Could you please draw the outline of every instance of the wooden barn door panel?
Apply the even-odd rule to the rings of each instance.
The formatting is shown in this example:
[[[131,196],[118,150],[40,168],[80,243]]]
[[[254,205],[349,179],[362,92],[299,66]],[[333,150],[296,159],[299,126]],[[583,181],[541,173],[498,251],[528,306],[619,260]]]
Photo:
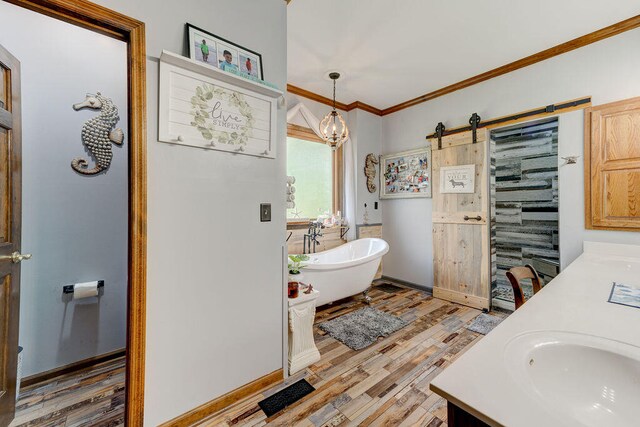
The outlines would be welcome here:
[[[487,148],[489,143],[487,130],[482,129],[477,131],[477,142],[473,144],[471,131],[442,138],[442,148],[438,149],[436,140],[432,140],[433,228],[434,272],[434,296],[443,299],[481,309],[488,309],[490,302],[490,277],[489,225],[488,155]],[[462,194],[441,193],[440,170],[445,166],[471,165],[475,163],[475,184],[474,193]]]

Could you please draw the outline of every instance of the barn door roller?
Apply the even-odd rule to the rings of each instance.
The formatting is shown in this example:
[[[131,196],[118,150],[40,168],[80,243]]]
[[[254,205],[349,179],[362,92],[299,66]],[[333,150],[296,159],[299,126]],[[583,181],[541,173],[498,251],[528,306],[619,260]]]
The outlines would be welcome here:
[[[479,123],[480,125],[481,118],[477,113],[473,113],[469,120],[469,123],[471,126],[473,143],[475,144],[477,141],[477,130]]]
[[[442,137],[444,133],[445,129],[445,125],[441,122],[439,122],[435,129],[437,138],[438,138],[438,149],[439,151],[442,147]]]

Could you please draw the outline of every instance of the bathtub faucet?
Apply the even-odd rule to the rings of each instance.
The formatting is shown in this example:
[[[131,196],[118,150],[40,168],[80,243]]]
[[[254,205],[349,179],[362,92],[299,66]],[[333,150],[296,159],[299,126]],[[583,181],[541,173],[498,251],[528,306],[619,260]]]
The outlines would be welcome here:
[[[314,253],[316,252],[316,247],[319,243],[318,237],[322,237],[321,229],[325,227],[320,222],[316,221],[311,221],[309,225],[308,233],[304,235],[303,244],[303,254]]]

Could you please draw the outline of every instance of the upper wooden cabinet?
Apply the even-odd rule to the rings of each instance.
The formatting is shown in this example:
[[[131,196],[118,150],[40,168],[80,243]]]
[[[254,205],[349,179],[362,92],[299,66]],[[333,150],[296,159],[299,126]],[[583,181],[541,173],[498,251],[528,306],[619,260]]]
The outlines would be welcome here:
[[[640,97],[585,109],[585,225],[589,229],[640,231]]]

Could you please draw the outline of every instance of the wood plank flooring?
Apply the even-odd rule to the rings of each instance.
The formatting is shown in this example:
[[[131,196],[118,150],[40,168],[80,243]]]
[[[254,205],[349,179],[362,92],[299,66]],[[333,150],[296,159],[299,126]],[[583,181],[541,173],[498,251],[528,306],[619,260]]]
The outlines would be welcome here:
[[[16,417],[10,427],[112,427],[124,425],[125,381],[125,361],[123,357],[112,361],[103,363],[81,372],[58,377],[46,382],[22,389],[18,400]]]
[[[370,294],[373,299],[372,307],[397,315],[410,322],[408,326],[363,350],[354,351],[314,327],[315,339],[322,356],[320,361],[278,385],[241,401],[197,424],[198,427],[219,426],[395,426],[446,426],[446,402],[428,389],[430,381],[460,355],[477,342],[483,336],[464,329],[481,311],[433,298],[424,292],[406,288],[386,289],[374,287]],[[18,404],[16,418],[10,427],[112,427],[124,425],[124,359],[118,359],[75,374],[71,374],[23,389]],[[288,409],[267,419],[256,403],[301,378],[306,378],[317,390]],[[364,307],[357,296],[318,310],[315,325]]]
[[[374,288],[370,293],[373,300],[372,306],[381,310],[401,317],[412,323],[401,330],[363,350],[354,351],[318,329],[317,324],[364,307],[359,299],[351,299],[318,311],[314,331],[316,343],[321,353],[321,360],[283,383],[243,400],[197,424],[197,427],[222,426],[394,426],[446,426],[446,401],[429,390],[429,381],[483,337],[465,328],[481,311],[436,299],[423,292],[403,287],[393,293]],[[305,377],[317,390],[292,406],[268,419],[256,403],[303,377]]]

